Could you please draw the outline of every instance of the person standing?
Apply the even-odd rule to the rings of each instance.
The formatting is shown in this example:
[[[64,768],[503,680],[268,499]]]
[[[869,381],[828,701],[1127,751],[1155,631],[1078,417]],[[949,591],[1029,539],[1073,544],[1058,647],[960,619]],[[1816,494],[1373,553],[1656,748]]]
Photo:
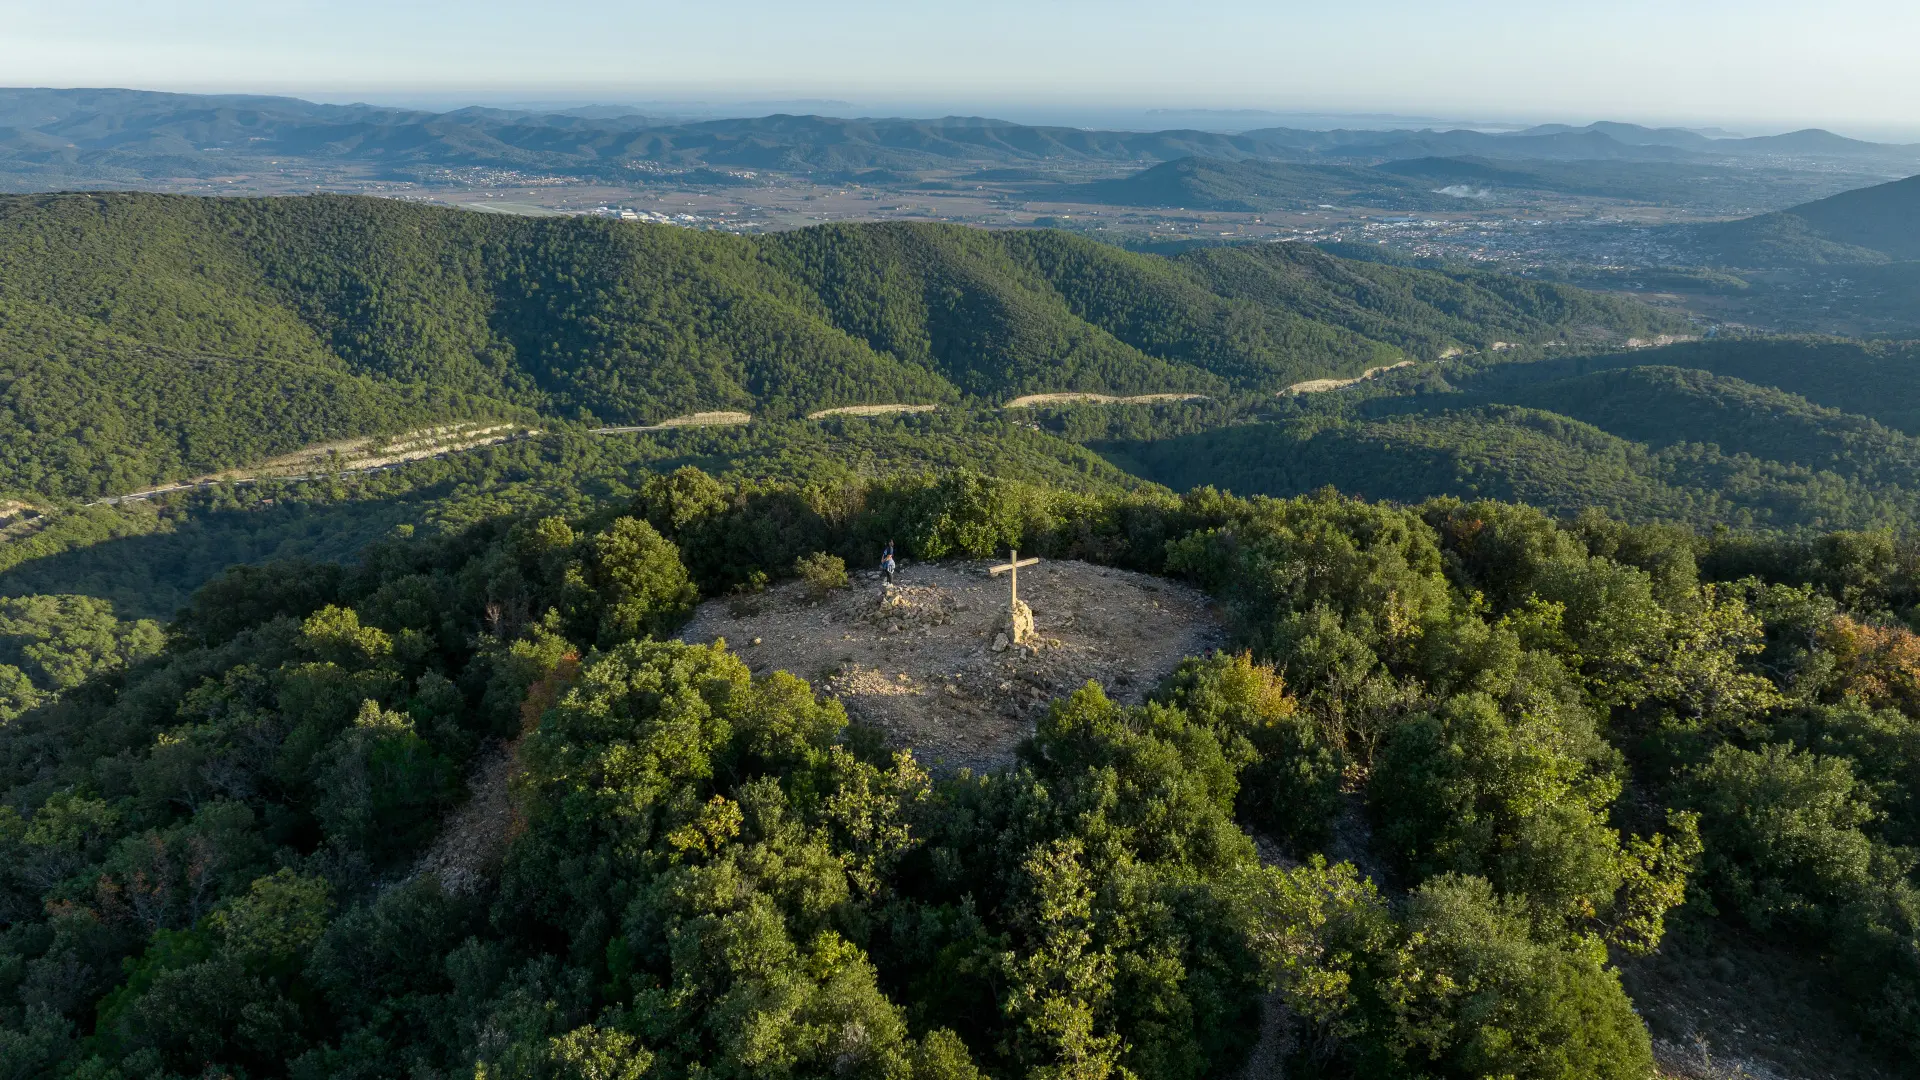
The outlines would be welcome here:
[[[895,581],[897,566],[894,553],[894,542],[890,539],[886,544],[881,562],[881,566],[886,577],[888,585],[893,585]]]

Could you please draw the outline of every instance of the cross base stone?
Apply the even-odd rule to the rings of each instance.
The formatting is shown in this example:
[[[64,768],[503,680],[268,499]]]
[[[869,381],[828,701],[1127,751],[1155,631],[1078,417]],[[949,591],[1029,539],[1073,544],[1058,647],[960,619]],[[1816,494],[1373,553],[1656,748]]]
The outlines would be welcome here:
[[[1036,637],[1033,613],[1030,607],[1024,602],[1015,600],[1013,604],[1007,631],[1010,641],[1014,644],[1025,644],[1034,641]]]

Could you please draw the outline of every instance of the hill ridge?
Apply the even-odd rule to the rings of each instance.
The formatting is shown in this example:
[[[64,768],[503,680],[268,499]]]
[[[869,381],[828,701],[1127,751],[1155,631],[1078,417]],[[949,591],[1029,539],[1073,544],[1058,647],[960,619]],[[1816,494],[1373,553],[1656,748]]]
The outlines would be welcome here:
[[[800,113],[713,119],[651,117],[628,109],[516,110],[473,107],[438,112],[360,104],[326,105],[280,96],[174,94],[116,89],[0,88],[0,174],[13,174],[22,185],[47,186],[63,179],[83,185],[229,173],[240,158],[267,164],[287,158],[372,165],[397,173],[474,166],[532,168],[573,175],[632,180],[634,166],[678,168],[715,166],[831,173],[859,169],[943,168],[961,162],[1004,165],[1037,162],[1151,163],[1198,155],[1234,160],[1343,161],[1362,164],[1415,157],[1468,155],[1550,161],[1698,162],[1787,155],[1858,161],[1920,160],[1920,148],[1868,143],[1814,130],[1752,139],[1714,139],[1609,122],[1515,133],[1422,129],[1307,131],[1276,127],[1229,133],[1177,128],[1142,132],[1017,123],[986,117],[841,117]]]
[[[1920,261],[1920,174],[1882,184],[1846,192],[1776,212],[1703,228],[1700,237],[1707,250],[1722,262],[1750,266],[1856,264]]]
[[[1493,340],[1544,341],[1583,330],[1617,340],[1672,328],[1670,316],[1573,289],[1477,274],[1350,263],[1296,244],[1164,257],[1136,254],[1059,232],[897,224],[833,225],[753,238],[587,218],[513,218],[352,196],[219,199],[136,194],[0,196],[0,489],[73,497],[129,490],[291,451],[311,443],[484,415],[592,426],[643,426],[702,409],[791,417],[852,404],[991,402],[1038,392],[1249,394]],[[240,431],[207,403],[252,420]]]

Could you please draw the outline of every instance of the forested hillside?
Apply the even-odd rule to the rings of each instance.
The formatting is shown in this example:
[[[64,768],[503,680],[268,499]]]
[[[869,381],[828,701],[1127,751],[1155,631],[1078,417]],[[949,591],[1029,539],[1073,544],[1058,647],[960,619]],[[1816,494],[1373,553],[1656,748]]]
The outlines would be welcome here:
[[[502,218],[372,200],[64,196],[0,201],[0,463],[7,488],[40,498],[106,492],[339,436],[463,418],[510,418],[546,433],[381,472],[224,485],[131,505],[0,506],[0,1058],[20,1078],[388,1077],[1198,1080],[1278,1059],[1296,1076],[1640,1080],[1700,1030],[1805,1070],[1875,1078],[1920,1050],[1920,882],[1916,881],[1920,585],[1920,355],[1910,343],[1730,339],[1609,353],[1604,344],[1685,328],[1653,310],[1538,281],[1264,244],[1144,256],[1051,231],[836,225],[750,239],[604,221]],[[1008,771],[934,776],[793,673],[755,675],[729,650],[666,640],[701,597],[740,603],[829,554],[864,565],[890,539],[912,560],[1030,551],[1180,578],[1219,599],[1234,649],[1190,661],[1140,708],[1064,691]],[[583,426],[730,407],[754,413],[750,426],[590,436]],[[1001,407],[1018,393],[1069,390],[1206,395],[1147,405]],[[855,402],[939,404],[931,413],[805,420],[812,409]],[[1287,385],[1417,360],[1341,391],[1285,396]],[[1685,958],[1697,999],[1678,1012],[1663,994]]]
[[[1720,525],[1793,531],[1863,528],[1911,529],[1920,518],[1920,391],[1911,344],[1866,346],[1824,341],[1725,341],[1684,344],[1656,350],[1460,370],[1449,379],[1432,370],[1354,398],[1305,400],[1253,422],[1164,436],[1095,431],[1079,436],[1125,468],[1178,490],[1209,483],[1244,494],[1293,495],[1328,486],[1370,498],[1415,501],[1440,495],[1513,499],[1569,516],[1591,506],[1633,521],[1667,521],[1706,530]]]
[[[565,423],[644,423],[699,410],[734,408],[776,418],[843,404],[995,402],[1033,391],[1248,393],[1496,340],[1620,339],[1677,325],[1654,310],[1565,288],[1467,272],[1450,273],[1354,264],[1287,244],[1169,259],[1133,254],[1060,233],[895,225],[830,226],[755,239],[593,219],[516,219],[359,198],[201,199],[115,194],[0,199],[0,414],[0,490],[53,496],[102,493],[233,464],[328,437],[399,429],[431,418],[541,415]]]
[[[121,615],[169,619],[200,587],[230,566],[290,558],[349,562],[365,545],[401,532],[439,533],[505,512],[578,514],[596,503],[629,499],[652,473],[694,464],[734,484],[842,485],[888,475],[940,473],[965,469],[1067,491],[1108,494],[1153,487],[1072,442],[1052,437],[1002,415],[937,414],[760,423],[740,428],[693,429],[609,438],[564,434],[518,440],[382,471],[245,485],[222,485],[127,504],[87,506],[9,522],[0,531],[0,597],[77,593],[110,601]]]
[[[1603,353],[1518,365],[1492,367],[1463,378],[1460,385],[1493,393],[1610,368],[1653,365],[1705,371],[1760,386],[1777,388],[1828,408],[1867,417],[1910,435],[1920,435],[1920,343],[1909,341],[1856,342],[1824,338],[1779,337],[1711,340],[1679,343],[1651,352]]]
[[[1724,1004],[1725,1034],[1831,1076],[1920,1053],[1920,899],[1912,867],[1919,826],[1914,552],[1884,537],[1839,534],[1804,544],[1626,526],[1592,513],[1563,524],[1511,504],[1447,500],[1402,509],[1325,496],[1289,501],[1066,493],[962,472],[829,486],[731,486],[686,468],[567,515],[500,513],[440,535],[389,538],[352,565],[284,563],[232,571],[200,592],[165,636],[68,605],[91,639],[49,633],[51,606],[0,610],[0,644],[80,672],[0,729],[0,1059],[16,1077],[808,1077],[1169,1079],[1237,1075],[1252,1053],[1303,1076],[1641,1080],[1686,1041],[1694,1016],[1628,997],[1618,964],[1659,965],[1672,940],[1807,958],[1799,1007],[1833,1018],[1809,1045],[1754,997]],[[989,555],[1007,547],[1171,575],[1219,596],[1241,652],[1191,660],[1140,707],[1120,707],[1093,685],[1057,698],[1012,769],[934,776],[791,673],[755,675],[727,649],[664,640],[699,596],[748,591],[817,552],[861,560],[891,537],[909,558]]]
[[[1176,490],[1210,484],[1245,494],[1310,492],[1328,484],[1370,498],[1415,501],[1438,495],[1501,497],[1571,515],[1595,506],[1634,522],[1668,521],[1703,529],[1729,525],[1800,532],[1836,528],[1911,528],[1920,507],[1915,434],[1920,428],[1920,377],[1911,345],[1779,340],[1721,340],[1615,354],[1504,362],[1511,352],[1415,366],[1348,390],[1289,399],[1256,394],[1136,406],[1058,406],[1014,411],[981,407],[888,417],[759,421],[746,427],[595,437],[559,432],[378,473],[211,489],[152,501],[0,518],[0,595],[81,592],[112,599],[122,612],[165,618],[225,565],[289,556],[341,559],[398,526],[444,529],[508,507],[570,511],[593,499],[625,497],[648,471],[695,464],[735,481],[830,482],[899,473],[966,468],[1073,490],[1109,492],[1158,483]],[[1182,258],[1189,270],[1229,283],[1247,253],[1225,248]],[[1288,282],[1284,265],[1254,263],[1252,280]],[[1083,310],[1109,302],[1091,290],[1068,299]],[[1109,309],[1102,316],[1126,334],[1131,313]],[[8,445],[27,464],[39,459],[29,441]],[[1359,285],[1372,266],[1337,263]],[[1123,280],[1119,295],[1138,295],[1140,282]],[[1329,307],[1328,320],[1364,311]],[[1317,258],[1312,249],[1287,247],[1294,257]]]
[[[1847,192],[1771,214],[1701,228],[1702,243],[1721,261],[1735,266],[1760,267],[1871,264],[1920,260],[1920,175],[1889,183]]]

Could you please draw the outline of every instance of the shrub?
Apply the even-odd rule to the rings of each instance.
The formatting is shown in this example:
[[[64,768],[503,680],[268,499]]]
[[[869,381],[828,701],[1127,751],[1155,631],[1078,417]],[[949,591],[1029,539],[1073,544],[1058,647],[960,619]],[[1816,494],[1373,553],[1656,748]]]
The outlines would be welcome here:
[[[1390,1039],[1407,1065],[1419,1064],[1444,1077],[1604,1078],[1622,1080],[1650,1076],[1653,1064],[1649,1039],[1615,973],[1604,966],[1605,953],[1533,928],[1522,903],[1497,898],[1485,879],[1447,875],[1428,882],[1408,899],[1406,945],[1397,958],[1401,964],[1392,1006],[1396,1019]]]
[[[1873,820],[1872,808],[1861,800],[1851,766],[1846,758],[1820,756],[1775,744],[1754,752],[1723,744],[1687,778],[1683,793],[1702,814],[1701,833],[1706,845],[1705,878],[1716,899],[1753,926],[1764,930],[1780,919],[1818,921],[1826,909],[1851,895],[1868,877],[1871,844],[1859,827]]]
[[[797,559],[794,568],[796,575],[805,581],[816,598],[823,597],[834,590],[848,587],[849,580],[845,562],[841,557],[821,552],[816,552]]]
[[[679,548],[644,521],[622,517],[593,542],[590,580],[603,605],[598,638],[604,647],[645,635],[665,635],[686,619],[699,596],[680,558]]]

